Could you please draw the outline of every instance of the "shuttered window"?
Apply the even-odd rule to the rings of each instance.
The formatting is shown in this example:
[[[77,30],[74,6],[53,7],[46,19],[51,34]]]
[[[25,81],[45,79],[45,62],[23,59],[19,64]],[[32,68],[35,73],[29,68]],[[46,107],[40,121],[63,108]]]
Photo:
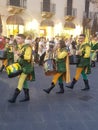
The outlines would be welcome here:
[[[50,12],[50,0],[43,0],[43,11]]]
[[[85,0],[85,10],[86,16],[88,19],[89,15],[89,0]]]
[[[72,4],[73,0],[67,0],[67,15],[72,15],[72,6],[73,2]]]

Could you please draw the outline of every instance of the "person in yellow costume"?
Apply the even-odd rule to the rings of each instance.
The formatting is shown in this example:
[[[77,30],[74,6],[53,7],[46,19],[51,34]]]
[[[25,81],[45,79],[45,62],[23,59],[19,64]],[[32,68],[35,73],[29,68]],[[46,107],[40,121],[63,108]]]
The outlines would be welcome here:
[[[95,67],[96,66],[96,62],[98,50],[98,35],[95,34],[93,37],[93,42],[91,46],[91,67]]]
[[[81,89],[84,91],[86,91],[90,89],[89,82],[88,81],[87,74],[90,74],[91,73],[90,62],[90,56],[91,48],[89,44],[90,43],[85,43],[85,35],[84,34],[80,34],[79,37],[78,41],[79,43],[77,46],[77,52],[76,50],[77,56],[78,54],[80,58],[79,59],[79,63],[77,65],[76,69],[76,73],[73,79],[73,80],[69,86],[65,86],[71,89],[73,89],[75,84],[75,83],[79,80],[81,73],[85,84],[85,88]]]
[[[66,81],[66,83],[70,82],[70,75],[69,64],[69,60],[68,53],[66,48],[65,43],[63,40],[59,40],[58,47],[56,54],[57,69],[57,71],[53,76],[52,83],[51,81],[51,85],[48,89],[44,89],[42,90],[48,94],[50,93],[50,92],[55,86],[58,80],[58,82],[60,87],[60,91],[56,93],[60,94],[64,93],[64,88],[63,81]]]
[[[9,44],[10,39],[6,37],[5,40],[5,44],[6,42],[4,49],[6,53],[6,59],[2,60],[2,65],[0,69],[0,72],[2,72],[5,67],[6,69],[6,66],[11,64],[14,63],[14,54],[13,50],[14,46],[13,44]]]
[[[11,103],[15,103],[17,97],[21,91],[22,89],[23,88],[25,96],[26,97],[22,100],[20,100],[21,102],[28,101],[30,100],[29,91],[28,85],[27,83],[27,79],[29,75],[35,76],[31,74],[33,73],[34,75],[34,66],[32,66],[32,48],[30,44],[24,44],[25,40],[25,36],[22,34],[18,34],[16,38],[18,46],[18,49],[17,54],[19,55],[18,62],[21,66],[22,68],[22,73],[20,75],[17,88],[16,88],[14,93],[11,99],[7,100]],[[32,80],[33,82],[33,79]]]

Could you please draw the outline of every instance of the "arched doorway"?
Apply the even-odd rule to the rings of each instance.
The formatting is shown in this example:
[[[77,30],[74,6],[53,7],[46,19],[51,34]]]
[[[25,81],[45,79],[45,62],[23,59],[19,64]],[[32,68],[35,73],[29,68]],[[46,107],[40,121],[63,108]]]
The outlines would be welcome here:
[[[48,19],[45,19],[41,21],[40,26],[40,36],[44,36],[50,38],[48,37],[53,37],[54,36],[53,32],[54,22],[52,20]]]
[[[10,35],[17,35],[19,33],[23,33],[24,31],[24,21],[23,20],[19,15],[15,14],[16,15],[10,15],[7,19],[6,21],[7,25],[7,33],[8,37]]]

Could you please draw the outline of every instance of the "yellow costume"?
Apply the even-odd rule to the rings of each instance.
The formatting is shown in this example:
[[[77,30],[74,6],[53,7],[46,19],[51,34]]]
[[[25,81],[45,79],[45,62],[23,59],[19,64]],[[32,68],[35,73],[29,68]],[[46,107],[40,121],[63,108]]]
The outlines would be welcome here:
[[[25,97],[22,101],[21,99],[22,103],[24,101],[28,101],[30,99],[29,95],[29,91],[27,81],[28,76],[35,76],[34,73],[35,75],[34,70],[34,66],[32,64],[32,48],[30,44],[24,44],[19,42],[18,44],[19,46],[18,45],[18,50],[17,54],[19,55],[18,62],[21,66],[22,68],[22,73],[20,74],[17,88],[16,87],[15,92],[13,96],[9,101],[10,103],[14,103],[15,102],[18,95],[21,91],[23,87],[23,89],[25,94]],[[19,41],[24,41],[24,39],[25,39],[23,34],[20,34],[18,35]],[[33,81],[33,79],[29,79],[31,78],[28,79]]]
[[[82,43],[78,45],[77,50],[78,55],[80,56],[79,63],[77,64],[76,73],[73,79],[73,81],[72,81],[70,86],[65,86],[72,89],[73,89],[75,84],[78,80],[78,78],[79,80],[81,73],[85,84],[85,88],[81,89],[83,90],[86,91],[84,90],[89,90],[90,87],[89,86],[88,79],[86,74],[90,74],[91,73],[90,62],[90,56],[91,48],[89,44],[87,43],[80,42]],[[80,35],[80,38],[84,39],[86,37],[84,35]]]
[[[60,59],[58,60],[63,59],[64,59],[65,65],[65,67],[66,71],[64,72],[60,72],[62,73],[58,72],[53,76],[53,78],[52,82],[55,84],[57,83],[59,77],[62,75],[63,80],[67,82],[65,83],[69,83],[70,81],[70,75],[69,62],[69,57],[67,52],[65,48],[64,47],[64,51],[61,52],[60,49],[58,50],[57,55],[57,59]],[[65,57],[66,57],[66,58],[65,59]],[[58,71],[59,71],[59,70],[58,69]]]
[[[14,58],[13,45],[8,43],[6,43],[5,48],[4,48],[6,52],[6,59],[4,60],[2,60],[2,66],[0,70],[0,72],[2,72],[5,66],[6,68],[6,66],[11,64],[14,63]]]
[[[55,86],[58,80],[60,88],[60,90],[59,92],[56,93],[64,93],[63,81],[67,82],[66,83],[70,82],[70,75],[69,64],[69,60],[68,53],[65,47],[62,48],[60,48],[58,49],[56,54],[57,56],[56,60],[57,64],[57,70],[56,74],[53,75],[52,84],[51,82],[51,87],[50,87],[47,89],[43,89],[45,92],[49,94],[50,92]]]

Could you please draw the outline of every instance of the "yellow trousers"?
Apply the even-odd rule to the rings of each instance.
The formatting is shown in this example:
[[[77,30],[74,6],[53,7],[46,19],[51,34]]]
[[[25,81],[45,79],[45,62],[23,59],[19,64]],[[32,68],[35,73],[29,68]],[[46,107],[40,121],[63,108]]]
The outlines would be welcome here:
[[[27,74],[21,73],[21,75],[20,75],[17,88],[21,91],[23,87],[24,81],[26,80],[27,76]]]
[[[83,68],[79,67],[76,69],[75,79],[78,80],[80,77],[81,73],[83,70]]]
[[[6,67],[8,63],[8,60],[6,59],[2,61],[2,64]]]
[[[59,77],[64,73],[56,73],[53,77],[53,78],[52,82],[56,85],[57,82]]]

